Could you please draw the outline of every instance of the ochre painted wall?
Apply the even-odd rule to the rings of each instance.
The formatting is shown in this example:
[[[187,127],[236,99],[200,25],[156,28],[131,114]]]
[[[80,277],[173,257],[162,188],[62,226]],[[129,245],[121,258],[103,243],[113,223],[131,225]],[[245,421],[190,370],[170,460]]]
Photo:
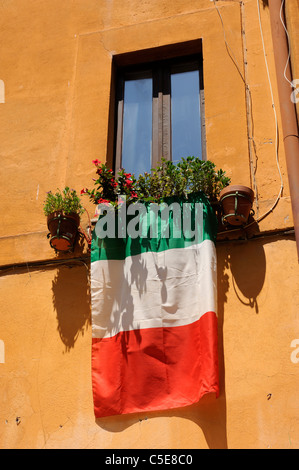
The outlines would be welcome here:
[[[283,144],[280,140],[276,155],[276,127],[266,63],[269,73],[280,134],[281,127],[268,7],[260,1],[261,31],[257,1],[162,0],[3,0],[0,7],[0,78],[5,84],[5,101],[0,103],[1,203],[0,243],[1,289],[0,357],[0,448],[100,448],[105,449],[174,448],[299,448],[299,365],[296,354],[296,340],[299,336],[299,273]],[[49,245],[43,207],[46,191],[69,185],[79,191],[92,185],[94,158],[106,160],[108,142],[112,59],[114,55],[192,40],[202,38],[204,68],[207,157],[228,173],[233,183],[251,185],[255,190],[255,223],[247,230],[220,235],[217,243],[218,273],[219,352],[221,391],[219,399],[209,395],[196,405],[175,410],[94,420],[91,381],[91,329],[88,252],[86,244],[78,246],[73,254],[57,256]],[[95,209],[86,201],[86,206],[91,218]],[[246,105],[245,81],[251,96]],[[88,217],[83,215],[82,226],[88,225]]]

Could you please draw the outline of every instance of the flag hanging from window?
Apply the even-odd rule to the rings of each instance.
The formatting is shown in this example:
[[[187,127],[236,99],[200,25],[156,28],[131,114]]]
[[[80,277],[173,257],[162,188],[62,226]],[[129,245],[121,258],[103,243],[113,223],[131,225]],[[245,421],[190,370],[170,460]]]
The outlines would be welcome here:
[[[186,199],[173,198],[163,205],[143,204],[133,215],[134,206],[129,206],[121,217],[115,211],[105,220],[106,215],[100,217],[93,234],[91,258],[92,346],[92,380],[95,416],[98,418],[111,415],[176,408],[196,403],[207,393],[219,394],[217,340],[216,256],[215,243],[217,228],[216,218],[213,210],[203,194],[199,193]],[[104,236],[110,222],[116,237]]]

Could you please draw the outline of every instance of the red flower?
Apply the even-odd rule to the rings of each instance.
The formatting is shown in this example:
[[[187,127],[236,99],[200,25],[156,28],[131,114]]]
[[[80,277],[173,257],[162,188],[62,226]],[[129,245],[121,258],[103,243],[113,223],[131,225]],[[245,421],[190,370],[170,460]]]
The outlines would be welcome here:
[[[93,164],[97,165],[101,162],[97,159],[92,161]]]
[[[97,201],[99,205],[100,204],[108,204],[106,205],[110,204],[110,201],[106,199],[101,198]]]
[[[87,189],[82,189],[80,194],[84,194],[87,193]]]

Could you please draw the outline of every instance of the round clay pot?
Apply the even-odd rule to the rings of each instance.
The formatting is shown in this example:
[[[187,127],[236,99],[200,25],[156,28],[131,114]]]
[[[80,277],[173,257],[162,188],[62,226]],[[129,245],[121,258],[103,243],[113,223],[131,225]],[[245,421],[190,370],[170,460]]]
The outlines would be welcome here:
[[[77,213],[65,214],[61,211],[57,211],[47,216],[47,225],[50,232],[49,236],[50,238],[50,243],[51,247],[58,251],[71,251],[74,246],[78,232],[78,228],[80,223],[80,218]]]
[[[254,198],[254,193],[252,189],[248,187],[240,185],[229,185],[223,189],[220,193],[220,202],[222,206],[223,212],[222,220],[224,224],[228,223],[232,225],[238,226],[246,224],[251,211]]]

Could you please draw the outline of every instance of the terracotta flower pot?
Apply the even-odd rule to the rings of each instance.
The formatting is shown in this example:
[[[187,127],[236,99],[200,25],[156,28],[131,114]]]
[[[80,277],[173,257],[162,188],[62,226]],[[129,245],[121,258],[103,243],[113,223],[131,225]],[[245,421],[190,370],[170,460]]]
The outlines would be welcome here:
[[[57,211],[47,216],[47,222],[48,228],[50,232],[48,236],[50,239],[50,243],[51,247],[58,251],[67,252],[65,251],[70,251],[73,249],[78,233],[78,229],[80,222],[80,218],[77,213],[65,214],[61,211]]]
[[[252,189],[248,187],[240,185],[229,185],[223,189],[220,193],[220,202],[222,206],[223,211],[222,222],[237,226],[244,225],[247,221],[251,211],[254,198],[254,193]]]

